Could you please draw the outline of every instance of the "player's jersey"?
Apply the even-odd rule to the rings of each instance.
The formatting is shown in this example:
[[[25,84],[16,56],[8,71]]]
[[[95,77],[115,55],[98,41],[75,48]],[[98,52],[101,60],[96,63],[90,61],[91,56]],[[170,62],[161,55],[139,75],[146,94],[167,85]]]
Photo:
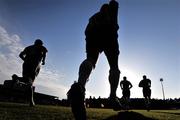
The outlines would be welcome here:
[[[128,90],[129,88],[130,85],[131,87],[131,83],[129,81],[125,80],[124,80],[120,82],[120,86],[121,85],[123,89]]]
[[[141,80],[139,84],[139,87],[148,88],[152,87],[151,86],[151,81],[148,79],[143,79],[145,80]]]
[[[26,47],[23,52],[25,53],[25,62],[40,62],[42,59],[44,55],[47,51],[47,50],[44,46],[40,46],[33,45]]]
[[[118,3],[116,1],[112,1],[109,3],[109,7],[110,7],[108,15],[103,13],[99,12],[93,15],[89,20],[89,22],[87,26],[85,31],[86,39],[86,47],[90,47],[99,48],[104,50],[104,48],[115,48],[115,49],[119,47],[118,44],[117,38],[118,36],[117,31],[119,28],[118,23],[117,25],[117,21]]]

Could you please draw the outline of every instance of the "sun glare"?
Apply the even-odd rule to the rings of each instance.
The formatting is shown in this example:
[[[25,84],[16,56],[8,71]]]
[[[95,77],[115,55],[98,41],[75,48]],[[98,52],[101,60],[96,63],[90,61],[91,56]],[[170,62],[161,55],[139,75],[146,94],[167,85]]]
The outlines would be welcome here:
[[[105,57],[103,55],[98,62],[98,63],[95,70],[93,70],[92,75],[91,73],[90,79],[87,84],[87,91],[86,97],[92,96],[99,97],[99,96],[104,97],[108,97],[110,92],[110,87],[108,78],[109,72],[109,66],[107,62]],[[126,76],[128,80],[132,83],[133,87],[131,90],[131,98],[139,98],[143,97],[142,93],[142,89],[138,87],[139,82],[142,78],[142,75],[137,73],[137,72],[131,69],[121,66],[120,70],[121,72],[119,81],[121,81],[122,80],[124,76]],[[118,83],[117,96],[121,98],[122,96],[122,91],[120,87],[120,83],[119,85]]]
[[[130,69],[126,68],[122,68],[121,70],[120,81],[122,80],[125,75],[127,78],[127,80],[129,80],[133,86],[131,90],[131,98],[134,97],[132,98],[137,98],[142,97],[142,89],[138,87],[139,82],[141,79],[141,75],[140,75],[134,71]],[[117,92],[117,94],[122,96],[122,91],[120,89],[120,85]]]

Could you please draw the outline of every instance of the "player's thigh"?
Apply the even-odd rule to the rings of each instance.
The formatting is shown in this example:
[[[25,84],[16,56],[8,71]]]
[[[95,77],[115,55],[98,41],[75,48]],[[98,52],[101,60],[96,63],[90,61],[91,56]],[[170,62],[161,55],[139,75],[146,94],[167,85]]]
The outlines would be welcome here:
[[[119,69],[118,66],[118,58],[119,54],[118,50],[114,49],[106,49],[108,50],[104,50],[104,52],[107,58],[109,65],[111,69]]]
[[[87,60],[91,62],[95,68],[96,63],[98,59],[98,57],[100,53],[98,49],[96,48],[92,48],[90,49],[86,52],[87,54]]]
[[[128,90],[123,90],[123,96],[127,98],[131,97],[130,96],[130,91]]]

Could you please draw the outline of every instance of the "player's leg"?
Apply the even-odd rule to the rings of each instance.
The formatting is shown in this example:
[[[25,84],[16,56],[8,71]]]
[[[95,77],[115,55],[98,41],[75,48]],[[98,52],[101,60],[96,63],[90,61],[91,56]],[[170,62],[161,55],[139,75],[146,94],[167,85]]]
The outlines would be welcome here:
[[[127,90],[126,97],[126,110],[129,110],[130,97],[130,90]]]
[[[29,98],[30,104],[29,102],[30,107],[31,107],[35,106],[34,97],[34,88],[32,84],[31,84],[27,87],[29,87]]]
[[[26,76],[28,76],[29,72],[30,74],[29,68],[29,64],[26,62],[24,62],[22,68],[22,75],[25,80]]]
[[[69,99],[71,105],[72,111],[76,120],[86,120],[86,111],[84,103],[85,95],[85,85],[89,77],[92,70],[95,66],[96,62],[98,58],[99,53],[96,49],[96,51],[93,51],[87,52],[87,59],[84,60],[81,64],[79,68],[79,75],[78,82],[75,82],[71,87],[67,94],[68,98],[68,101]]]
[[[144,87],[143,89],[143,93],[145,105],[146,108],[147,106],[147,91]]]
[[[151,89],[148,89],[147,100],[147,110],[150,111],[151,103],[150,99],[151,101]]]
[[[33,83],[35,79],[37,73],[36,72],[37,65],[36,65],[33,63],[29,63],[25,62],[23,65],[23,74],[22,72],[23,76],[21,81],[25,83],[26,83],[27,87],[27,95],[29,103],[29,104],[31,107],[35,105],[33,96],[34,92]]]
[[[124,102],[123,100],[124,104],[124,107],[127,111],[129,108],[129,98],[130,94],[129,96],[129,90],[125,90],[124,88],[123,93],[123,98]]]
[[[104,52],[106,53],[105,54],[107,58],[110,68],[109,72],[109,76],[110,90],[110,97],[116,97],[116,93],[119,82],[120,72],[118,65],[118,55],[120,54],[115,52],[108,50]]]
[[[37,77],[40,71],[41,65],[39,63],[36,67],[35,72],[35,77]]]
[[[40,64],[38,63],[33,63],[32,66],[31,70],[30,68],[31,72],[30,70],[30,75],[28,76],[28,80],[29,92],[29,96],[30,106],[35,106],[34,97],[34,89],[33,84],[35,79],[39,73],[40,71]]]
[[[151,110],[150,109],[150,104],[149,97],[147,95],[145,98],[145,103],[147,111]]]
[[[27,86],[27,93],[29,104],[30,108],[31,107],[35,106],[34,97],[34,92],[33,81],[31,77],[27,77],[26,75],[25,82]],[[23,79],[24,79],[24,78],[23,77]]]
[[[151,95],[151,89],[149,87],[149,92],[148,97],[149,103],[150,105]]]
[[[71,87],[67,94],[68,98],[69,103],[70,101],[72,113],[74,114],[75,120],[86,120],[86,111],[84,103],[85,95],[85,89],[80,83],[76,82],[71,86]]]
[[[104,51],[108,61],[110,67],[109,74],[110,91],[110,101],[114,110],[120,110],[122,107],[116,95],[117,88],[119,83],[120,71],[118,65],[118,58],[119,52],[114,51],[110,50],[105,50],[107,51]]]
[[[145,106],[147,110],[148,112],[149,110],[149,104],[150,106],[149,99],[149,90],[146,88],[143,89],[143,93],[145,100]]]
[[[149,104],[150,102],[151,90],[148,88],[144,90],[146,99],[146,103]]]
[[[99,51],[97,50],[92,50],[88,52],[87,53],[87,57],[81,64],[79,68],[79,75],[78,82],[82,84],[82,86],[86,87],[85,86],[86,82],[87,82],[91,72],[94,67],[95,69],[95,65],[97,61],[99,55]]]

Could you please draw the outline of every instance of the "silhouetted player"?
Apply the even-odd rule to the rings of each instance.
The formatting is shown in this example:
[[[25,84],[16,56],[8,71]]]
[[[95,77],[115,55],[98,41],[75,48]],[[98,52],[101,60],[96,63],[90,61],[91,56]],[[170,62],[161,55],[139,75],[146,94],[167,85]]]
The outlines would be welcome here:
[[[95,67],[98,57],[100,53],[104,52],[107,58],[108,62],[110,66],[109,76],[110,88],[110,100],[112,105],[115,110],[117,110],[121,108],[119,101],[116,96],[116,92],[119,82],[120,71],[118,65],[119,46],[118,45],[118,36],[117,32],[119,28],[117,21],[118,9],[118,4],[119,3],[114,0],[110,0],[109,4],[103,4],[99,12],[93,15],[90,19],[85,31],[86,39],[86,49],[87,57],[81,64],[79,70],[79,75],[78,82],[72,85],[71,88],[67,94],[68,94],[68,99],[69,99],[71,103],[72,111],[74,114],[76,119],[86,119],[86,113],[84,105],[85,89],[85,85],[88,80],[89,77],[91,72]]]
[[[29,46],[24,49],[20,54],[19,57],[24,61],[22,69],[22,75],[24,80],[22,81],[24,81],[30,85],[30,106],[34,106],[33,93],[32,86],[34,81],[36,77],[39,74],[40,68],[41,63],[43,66],[45,63],[45,61],[47,50],[43,45],[43,43],[40,39],[36,39],[38,40],[35,40],[34,45]]]
[[[143,96],[145,97],[145,101],[147,109],[148,111],[150,106],[151,92],[151,88],[150,90],[151,85],[151,81],[149,78],[148,80],[145,74],[143,77],[143,80],[140,81],[139,86],[140,87],[144,88],[143,89]]]
[[[133,87],[130,81],[127,80],[126,76],[124,76],[122,81],[120,82],[120,86],[122,90],[123,98],[125,101],[126,105],[126,109],[129,109],[129,105],[130,93],[130,89]]]

